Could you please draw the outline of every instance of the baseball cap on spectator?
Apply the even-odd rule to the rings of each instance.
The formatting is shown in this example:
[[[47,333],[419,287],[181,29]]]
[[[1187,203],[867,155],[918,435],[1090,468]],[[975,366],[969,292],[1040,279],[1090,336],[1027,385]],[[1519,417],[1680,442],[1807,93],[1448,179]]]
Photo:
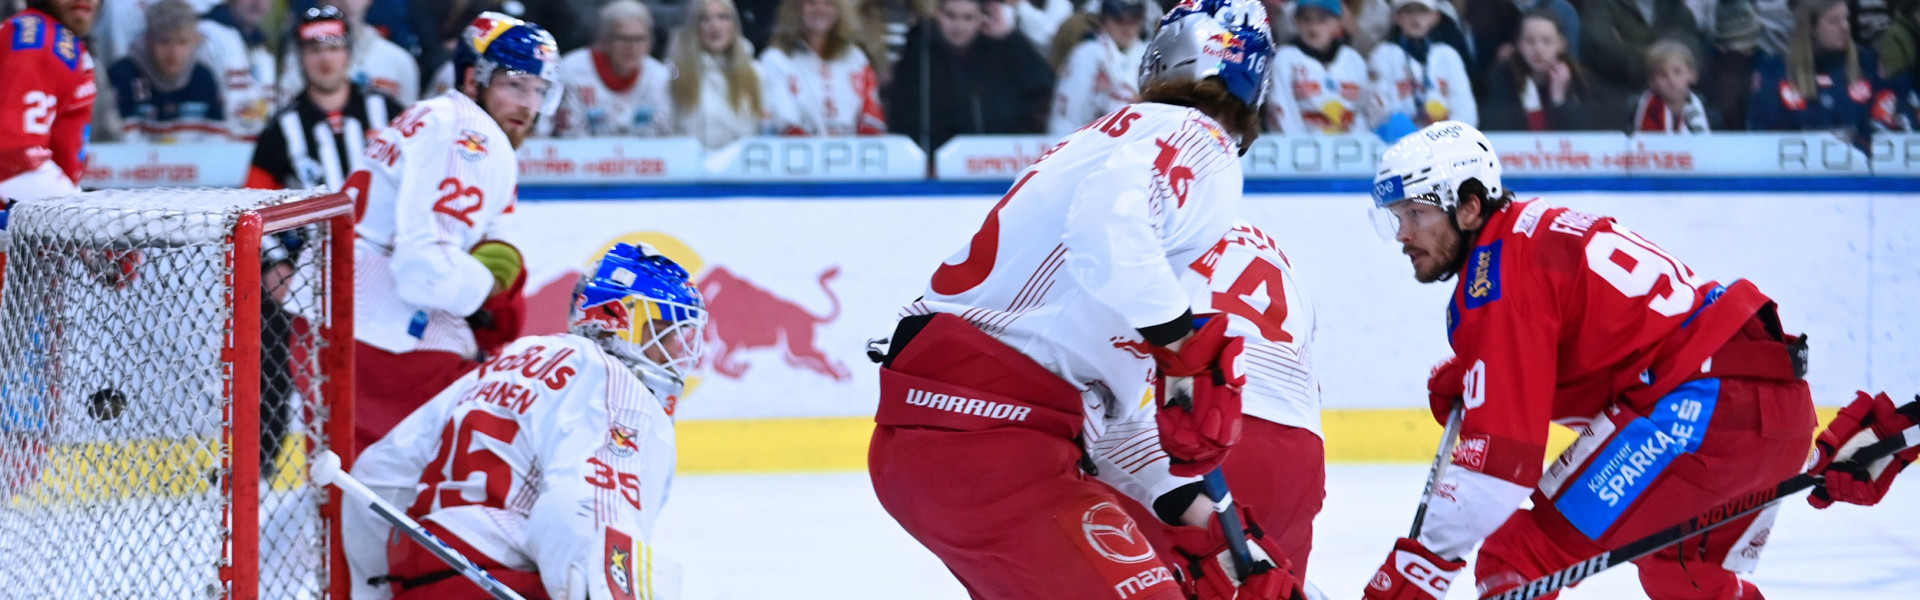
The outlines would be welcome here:
[[[1109,18],[1144,19],[1146,11],[1145,0],[1102,0],[1100,4],[1100,17]]]
[[[347,28],[344,15],[338,8],[328,5],[308,9],[300,17],[296,32],[297,38],[302,45],[311,44],[348,45]]]
[[[1417,5],[1422,6],[1430,10],[1438,10],[1436,0],[1393,0],[1391,3],[1392,11],[1397,12],[1408,6]]]
[[[1299,0],[1296,3],[1295,14],[1297,15],[1303,10],[1311,8],[1323,10],[1335,17],[1339,17],[1343,16],[1343,8],[1341,0]]]

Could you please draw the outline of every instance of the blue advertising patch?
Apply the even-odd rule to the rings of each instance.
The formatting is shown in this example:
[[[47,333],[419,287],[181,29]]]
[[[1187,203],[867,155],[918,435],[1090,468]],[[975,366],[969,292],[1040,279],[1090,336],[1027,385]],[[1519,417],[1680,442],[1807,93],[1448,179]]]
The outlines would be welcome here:
[[[1579,479],[1569,484],[1555,505],[1570,523],[1591,539],[1598,540],[1646,490],[1680,454],[1698,451],[1716,408],[1721,385],[1718,377],[1687,382],[1661,399],[1650,415],[1644,416],[1622,426],[1601,452],[1595,453]]]
[[[1447,333],[1449,344],[1453,343],[1453,336],[1459,325],[1460,321],[1457,303],[1449,302],[1446,313],[1446,321]]]
[[[44,29],[47,22],[37,15],[27,14],[16,16],[11,23],[15,29],[15,34],[12,43],[12,50],[22,50],[38,48],[44,46],[46,37]]]
[[[1466,268],[1470,276],[1463,280],[1465,309],[1474,309],[1499,299],[1501,295],[1501,253],[1502,241],[1496,241],[1489,245],[1476,248],[1471,255]]]
[[[70,31],[64,27],[56,28],[54,45],[53,49],[56,56],[72,70],[79,69],[80,60],[79,38]]]
[[[1375,206],[1383,208],[1393,203],[1405,199],[1406,195],[1401,177],[1394,175],[1390,175],[1383,179],[1377,180],[1374,184],[1372,191]]]

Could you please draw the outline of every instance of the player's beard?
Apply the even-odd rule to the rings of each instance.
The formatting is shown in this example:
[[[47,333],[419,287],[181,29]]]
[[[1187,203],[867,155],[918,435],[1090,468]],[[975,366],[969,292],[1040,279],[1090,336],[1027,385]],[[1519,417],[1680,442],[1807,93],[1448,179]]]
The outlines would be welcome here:
[[[1411,261],[1415,269],[1416,280],[1422,283],[1431,283],[1448,280],[1458,271],[1464,250],[1462,241],[1468,235],[1455,229],[1451,235],[1444,239],[1434,248],[1405,247],[1424,252],[1427,259],[1424,266],[1418,261]]]

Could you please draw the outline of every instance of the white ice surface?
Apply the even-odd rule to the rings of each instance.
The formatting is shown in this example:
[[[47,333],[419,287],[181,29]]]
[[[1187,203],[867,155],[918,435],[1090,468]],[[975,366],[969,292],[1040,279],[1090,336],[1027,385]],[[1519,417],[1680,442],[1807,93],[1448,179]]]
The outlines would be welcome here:
[[[655,548],[685,564],[685,598],[692,600],[807,599],[965,600],[966,593],[937,560],[896,525],[875,500],[866,473],[694,476],[679,477],[656,533]],[[1914,600],[1920,592],[1920,483],[1902,480],[1882,504],[1869,508],[1846,506],[1814,511],[1799,497],[1788,499],[1756,573],[1751,576],[1771,600]],[[1328,468],[1328,498],[1318,520],[1309,577],[1332,598],[1358,598],[1363,584],[1382,561],[1395,538],[1405,534],[1427,473],[1425,465],[1333,465]],[[1587,581],[1561,597],[1572,599],[1643,599],[1633,567],[1624,566]],[[1449,599],[1472,599],[1471,580],[1462,580]]]

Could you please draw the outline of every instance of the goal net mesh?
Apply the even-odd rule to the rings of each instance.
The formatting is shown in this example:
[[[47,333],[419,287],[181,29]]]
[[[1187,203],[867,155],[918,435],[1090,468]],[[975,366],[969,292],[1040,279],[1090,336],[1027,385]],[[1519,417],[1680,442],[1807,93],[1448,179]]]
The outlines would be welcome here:
[[[237,225],[243,213],[311,197],[312,193],[247,190],[115,190],[16,205],[11,214],[3,285],[0,289],[0,558],[0,597],[221,598],[256,594],[263,599],[327,597],[329,535],[321,510],[328,494],[306,482],[305,465],[312,454],[329,446],[322,352],[330,342],[332,301],[351,290],[330,290],[333,243],[324,222],[259,235],[257,255],[239,256]],[[239,322],[237,264],[260,263],[257,322]],[[237,435],[236,386],[251,379],[258,385],[258,436]],[[235,466],[248,453],[259,457],[258,481],[237,481]],[[236,523],[235,510],[244,495],[258,502],[256,524]],[[258,544],[243,548],[236,530],[257,525]]]

